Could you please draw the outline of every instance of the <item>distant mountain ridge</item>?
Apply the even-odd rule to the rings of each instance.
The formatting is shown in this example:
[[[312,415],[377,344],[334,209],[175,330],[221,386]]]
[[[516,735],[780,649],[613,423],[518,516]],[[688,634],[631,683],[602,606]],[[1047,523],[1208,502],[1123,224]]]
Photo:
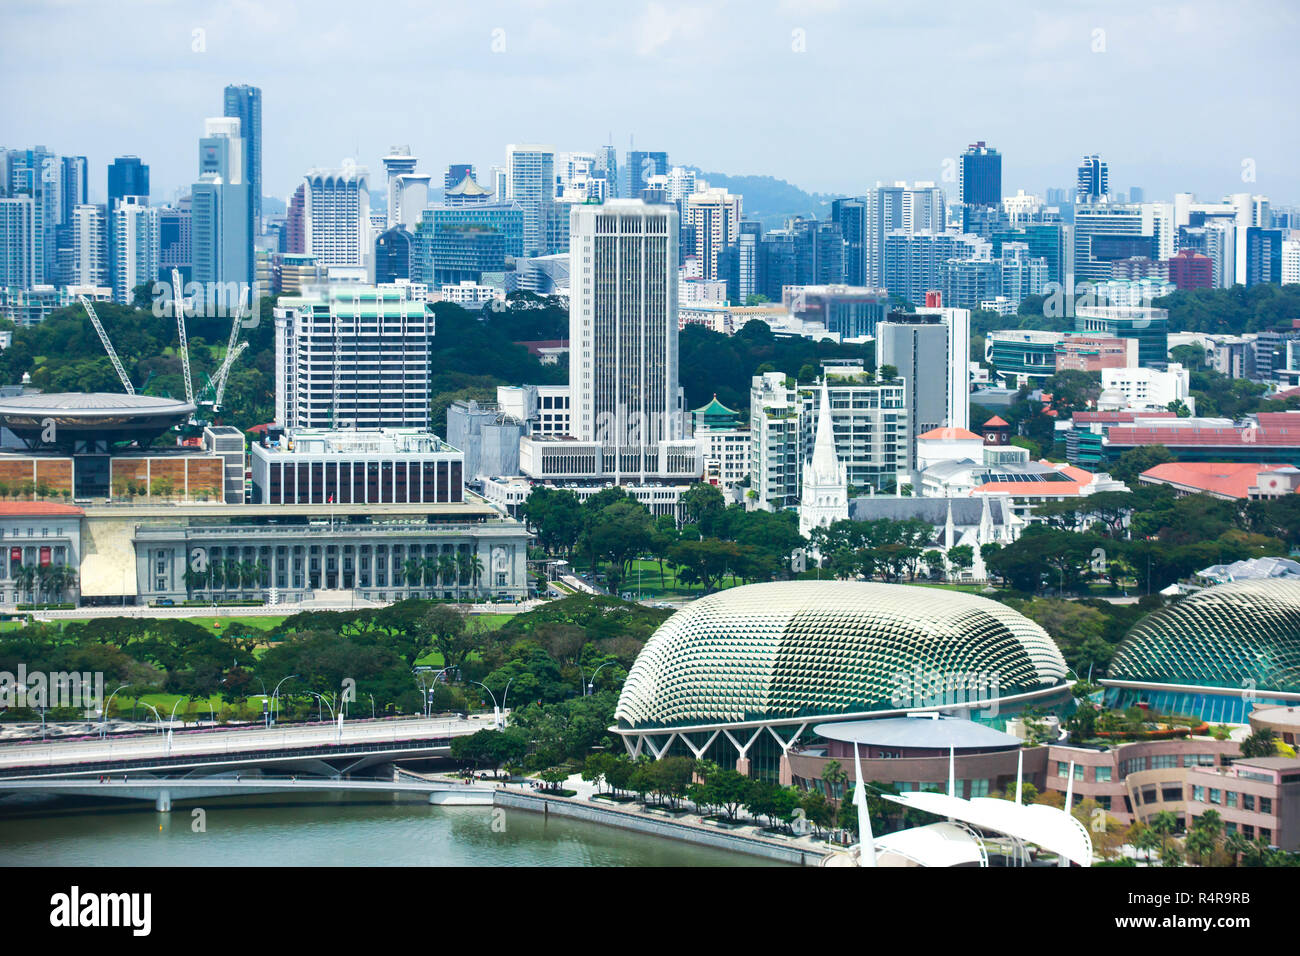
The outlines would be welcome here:
[[[707,181],[710,186],[726,188],[729,192],[743,196],[742,210],[744,217],[761,220],[765,229],[781,227],[787,218],[801,216],[822,219],[829,218],[831,200],[841,197],[837,194],[809,193],[786,181],[765,175],[730,176],[722,173],[705,171],[689,165],[698,178]]]

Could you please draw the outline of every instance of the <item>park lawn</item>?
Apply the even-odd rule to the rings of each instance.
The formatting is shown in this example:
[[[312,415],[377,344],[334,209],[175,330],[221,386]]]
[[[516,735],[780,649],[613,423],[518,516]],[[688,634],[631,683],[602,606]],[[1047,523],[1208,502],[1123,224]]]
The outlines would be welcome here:
[[[640,595],[642,599],[695,597],[704,596],[704,586],[697,584],[688,584],[679,580],[675,570],[665,563],[662,576],[658,561],[647,559],[635,559],[630,564],[628,573],[621,585],[621,590]],[[741,580],[733,576],[726,576],[717,583],[714,590],[721,590],[740,585]],[[640,575],[638,584],[638,570]]]
[[[215,633],[222,634],[228,631],[231,625],[240,625],[266,631],[272,630],[280,625],[286,620],[286,616],[214,617],[210,616],[197,615],[188,619]]]

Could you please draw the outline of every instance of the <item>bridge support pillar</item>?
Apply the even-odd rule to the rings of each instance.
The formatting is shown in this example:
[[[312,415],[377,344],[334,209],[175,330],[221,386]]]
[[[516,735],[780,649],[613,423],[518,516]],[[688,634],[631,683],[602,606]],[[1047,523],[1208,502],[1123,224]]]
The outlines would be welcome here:
[[[155,802],[155,807],[157,812],[169,813],[172,809],[172,802],[171,795],[169,790],[160,790],[157,795]]]

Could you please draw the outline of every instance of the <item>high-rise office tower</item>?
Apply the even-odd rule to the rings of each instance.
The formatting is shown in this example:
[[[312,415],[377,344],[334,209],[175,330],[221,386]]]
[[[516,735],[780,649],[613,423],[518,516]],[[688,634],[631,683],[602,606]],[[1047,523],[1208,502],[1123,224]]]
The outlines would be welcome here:
[[[547,222],[553,214],[555,191],[554,163],[556,151],[551,146],[509,144],[507,148],[507,195],[521,207],[524,218],[524,254],[530,256],[547,254],[546,241]]]
[[[428,304],[409,287],[384,289],[350,283],[294,298],[281,298],[274,311],[275,329],[276,421],[290,428],[429,428],[430,341],[435,330],[435,316]]]
[[[598,441],[613,451],[618,465],[604,470],[628,473],[659,470],[647,462],[658,455],[657,443],[684,436],[683,399],[678,383],[677,253],[678,217],[675,207],[648,205],[639,200],[619,199],[600,205],[578,205],[573,208],[570,241],[570,385],[573,435],[581,441]]]
[[[242,164],[244,180],[249,186],[249,235],[255,239],[262,233],[262,92],[260,88],[246,85],[230,85],[224,89],[224,116],[239,118],[244,159]]]
[[[125,196],[149,196],[149,168],[136,156],[129,155],[116,158],[108,168],[106,218],[108,225],[107,247],[108,255],[109,284],[115,286],[117,244],[114,239],[115,226],[116,222],[113,213],[118,202]]]
[[[727,283],[727,298],[732,305],[744,305],[750,297],[760,291],[759,267],[762,236],[761,222],[742,220],[739,225],[739,231],[734,241],[723,250],[719,259],[719,277]]]
[[[289,202],[287,209],[284,239],[283,252],[295,254],[303,254],[305,250],[305,231],[304,214],[306,185],[303,183],[298,185]]]
[[[120,198],[114,210],[113,240],[116,245],[113,290],[114,301],[127,304],[132,301],[134,290],[139,286],[154,283],[158,274],[160,233],[158,210],[148,205],[148,196],[125,196]]]
[[[1078,174],[1076,190],[1076,200],[1081,203],[1094,202],[1109,195],[1108,165],[1095,155],[1085,156],[1078,169]]]
[[[190,275],[193,265],[193,243],[192,210],[193,201],[192,196],[180,198],[176,203],[160,208],[160,269],[166,274],[173,268],[180,269],[184,275]]]
[[[866,226],[865,235],[866,285],[872,288],[885,288],[885,240],[891,233],[899,231],[909,234],[945,232],[946,222],[944,195],[942,189],[931,182],[919,182],[909,186],[905,181],[890,185],[879,184],[867,192]]]
[[[61,209],[59,224],[71,224],[73,220],[73,212],[77,206],[88,203],[88,165],[86,156],[62,156],[60,169],[61,181],[60,193]]]
[[[319,265],[361,266],[367,264],[370,252],[368,170],[364,167],[348,165],[341,169],[312,169],[305,177],[304,216],[305,253],[316,256]]]
[[[606,184],[605,194],[607,198],[617,198],[619,194],[619,186],[617,152],[616,148],[611,145],[601,146],[597,161],[597,170],[596,175],[605,180]]]
[[[1002,197],[1001,176],[1001,155],[997,150],[986,146],[983,140],[969,146],[959,157],[958,183],[959,189],[958,201],[964,205],[985,206],[1000,204]]]
[[[387,174],[388,200],[386,223],[388,228],[403,224],[408,230],[413,230],[428,200],[428,186],[432,179],[431,175],[416,173],[417,157],[412,155],[408,146],[394,146],[382,160]]]
[[[693,228],[694,248],[689,251],[700,258],[704,279],[719,279],[718,263],[720,251],[737,237],[741,217],[742,197],[730,194],[725,189],[715,188],[690,195],[686,198],[685,215],[687,224]]]
[[[629,198],[638,198],[652,177],[666,175],[670,168],[666,151],[629,150],[625,159],[624,195]]]
[[[1250,225],[1245,231],[1245,283],[1247,287],[1262,283],[1280,284],[1282,280],[1282,255],[1283,231],[1279,229],[1268,229]]]
[[[235,282],[240,295],[253,284],[255,265],[249,208],[251,186],[246,179],[244,165],[247,157],[239,119],[234,116],[206,119],[204,136],[200,140],[199,177],[192,187],[191,230],[193,265],[193,280],[208,289],[211,284],[224,285]]]
[[[970,311],[962,308],[930,308],[911,313],[892,312],[888,320],[877,325],[877,368],[892,365],[906,385],[905,406],[908,410],[910,461],[916,461],[916,437],[937,427],[969,428],[969,391]]]
[[[844,245],[844,261],[845,283],[854,286],[863,286],[866,280],[865,238],[867,204],[864,197],[836,199],[832,202],[831,221],[839,226]]]

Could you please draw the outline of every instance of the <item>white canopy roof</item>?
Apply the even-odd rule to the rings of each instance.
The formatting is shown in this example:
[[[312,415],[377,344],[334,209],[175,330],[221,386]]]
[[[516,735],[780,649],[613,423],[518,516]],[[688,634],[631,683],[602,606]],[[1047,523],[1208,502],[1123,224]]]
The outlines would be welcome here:
[[[1010,800],[982,797],[969,800],[934,792],[908,792],[898,795],[882,795],[887,799],[908,807],[966,823],[981,830],[995,832],[1020,839],[1085,867],[1092,864],[1092,842],[1087,829],[1065,810],[1039,804],[1023,805]]]
[[[942,822],[898,831],[875,839],[877,857],[887,854],[894,854],[924,867],[949,867],[968,864],[982,865],[985,859],[985,851],[976,836],[967,828],[951,822]]]

